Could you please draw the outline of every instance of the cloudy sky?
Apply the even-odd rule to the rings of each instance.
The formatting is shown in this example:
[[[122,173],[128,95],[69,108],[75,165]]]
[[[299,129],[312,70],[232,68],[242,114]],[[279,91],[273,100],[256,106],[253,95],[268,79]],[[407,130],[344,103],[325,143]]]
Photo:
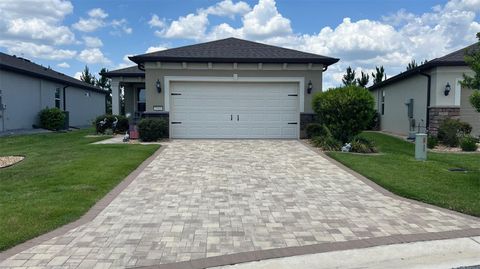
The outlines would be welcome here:
[[[402,71],[411,59],[422,60],[435,58],[475,42],[475,33],[480,31],[479,15],[480,11],[480,0],[453,0],[447,1],[425,0],[201,0],[139,0],[99,1],[87,0],[77,1],[55,0],[0,0],[0,51],[24,57],[72,76],[77,76],[86,64],[96,73],[103,67],[110,70],[133,65],[126,56],[233,36],[339,58],[340,62],[329,68],[324,77],[324,88],[339,85],[346,66],[371,73],[375,66],[384,65],[389,77]]]

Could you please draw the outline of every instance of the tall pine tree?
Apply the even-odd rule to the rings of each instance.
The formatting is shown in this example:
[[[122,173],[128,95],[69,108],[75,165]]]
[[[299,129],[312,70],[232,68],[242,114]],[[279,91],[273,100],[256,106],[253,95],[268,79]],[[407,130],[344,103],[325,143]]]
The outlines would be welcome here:
[[[361,73],[361,77],[359,78],[357,78],[357,82],[358,86],[363,87],[365,88],[368,83],[370,78],[368,74],[363,72],[362,70]]]
[[[376,68],[376,73],[372,73],[373,83],[374,85],[379,83],[387,79],[387,77],[383,66],[379,67],[381,68],[377,67]]]
[[[474,90],[470,97],[470,102],[475,109],[480,113],[480,31],[476,36],[478,40],[479,40],[474,48],[467,52],[465,57],[465,61],[469,67],[473,70],[474,74],[471,76],[463,73],[463,81],[460,82],[462,86],[470,88]]]
[[[97,84],[96,83],[96,79],[94,75],[90,73],[88,66],[85,66],[85,68],[80,77],[80,80],[90,84],[93,85]]]
[[[109,71],[105,68],[102,68],[100,72],[100,76],[98,80],[96,82],[96,86],[97,86],[108,92],[108,94],[106,96],[107,114],[111,114],[112,112],[112,95],[111,82],[109,78],[103,75]]]
[[[355,78],[355,72],[350,66],[346,68],[346,73],[343,77],[342,82],[343,82],[345,86],[354,85],[356,85],[357,82]]]

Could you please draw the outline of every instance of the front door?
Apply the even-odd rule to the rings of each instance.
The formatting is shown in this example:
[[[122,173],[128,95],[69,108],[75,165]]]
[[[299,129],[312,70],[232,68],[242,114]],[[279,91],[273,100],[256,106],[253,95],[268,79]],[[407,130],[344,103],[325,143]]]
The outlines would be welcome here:
[[[144,88],[138,88],[137,90],[136,101],[137,99],[136,109],[138,114],[140,115],[144,112],[146,111],[146,93]]]

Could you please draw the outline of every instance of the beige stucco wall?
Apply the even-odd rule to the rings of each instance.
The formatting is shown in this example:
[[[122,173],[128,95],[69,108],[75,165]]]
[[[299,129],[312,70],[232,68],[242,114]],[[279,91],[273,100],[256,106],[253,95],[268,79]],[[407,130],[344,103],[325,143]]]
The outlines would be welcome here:
[[[409,124],[407,107],[405,104],[410,98],[414,98],[414,117],[416,124],[420,123],[424,126],[426,124],[427,114],[426,116],[427,90],[426,92],[428,82],[427,77],[420,75],[416,75],[396,83],[391,84],[379,89],[372,91],[372,93],[376,101],[376,107],[379,113],[381,114],[381,103],[380,101],[382,89],[385,91],[385,114],[380,116],[381,124],[381,130],[384,131],[402,135],[408,135],[409,129]]]
[[[305,106],[304,112],[312,112],[311,105],[311,99],[314,93],[322,91],[322,73],[321,66],[314,66],[309,70],[300,70],[307,69],[309,65],[290,65],[286,66],[281,64],[263,64],[261,70],[258,69],[258,64],[238,64],[235,68],[234,64],[217,64],[209,70],[207,63],[190,64],[174,63],[161,63],[161,67],[155,66],[153,62],[151,66],[145,65],[146,73],[145,77],[146,89],[146,97],[147,99],[146,108],[148,112],[153,112],[153,106],[164,105],[164,76],[188,76],[233,77],[235,73],[239,77],[305,77],[305,88],[311,79],[313,86],[312,94],[308,94],[304,88],[305,94],[304,104]],[[160,80],[162,87],[162,93],[158,93],[155,85],[157,80]]]
[[[456,95],[460,93],[459,86],[457,82],[463,80],[462,74],[465,73],[472,75],[472,70],[465,66],[456,66],[454,67],[441,67],[433,68],[431,72],[432,79],[431,96],[431,106],[434,107],[459,106],[455,102]],[[449,83],[451,87],[451,91],[449,95],[445,97],[444,92],[446,84]]]
[[[460,119],[461,121],[468,122],[472,127],[472,135],[479,136],[480,136],[480,113],[476,111],[471,104],[469,100],[470,95],[474,92],[473,91],[472,89],[462,87],[461,109],[460,110]]]

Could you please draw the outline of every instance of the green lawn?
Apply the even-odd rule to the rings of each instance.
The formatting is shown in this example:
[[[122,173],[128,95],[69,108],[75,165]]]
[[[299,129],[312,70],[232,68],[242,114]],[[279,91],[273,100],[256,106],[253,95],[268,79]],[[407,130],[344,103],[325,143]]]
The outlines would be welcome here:
[[[4,250],[17,244],[54,229],[64,224],[74,221],[82,215],[148,157],[152,155],[159,146],[155,145],[90,145],[91,142],[100,140],[103,138],[85,138],[93,130],[82,130],[66,133],[51,133],[0,138],[0,155],[23,155],[27,158],[18,164],[8,168],[0,169],[0,250]]]
[[[394,193],[401,196],[417,200],[476,216],[480,216],[480,154],[476,153],[471,154],[439,153],[428,152],[428,161],[415,161],[414,156],[414,144],[384,134],[367,132],[363,134],[374,140],[380,151],[383,155],[372,156],[356,155],[348,153],[332,152],[328,155]],[[464,168],[469,172],[450,172],[447,168]]]

